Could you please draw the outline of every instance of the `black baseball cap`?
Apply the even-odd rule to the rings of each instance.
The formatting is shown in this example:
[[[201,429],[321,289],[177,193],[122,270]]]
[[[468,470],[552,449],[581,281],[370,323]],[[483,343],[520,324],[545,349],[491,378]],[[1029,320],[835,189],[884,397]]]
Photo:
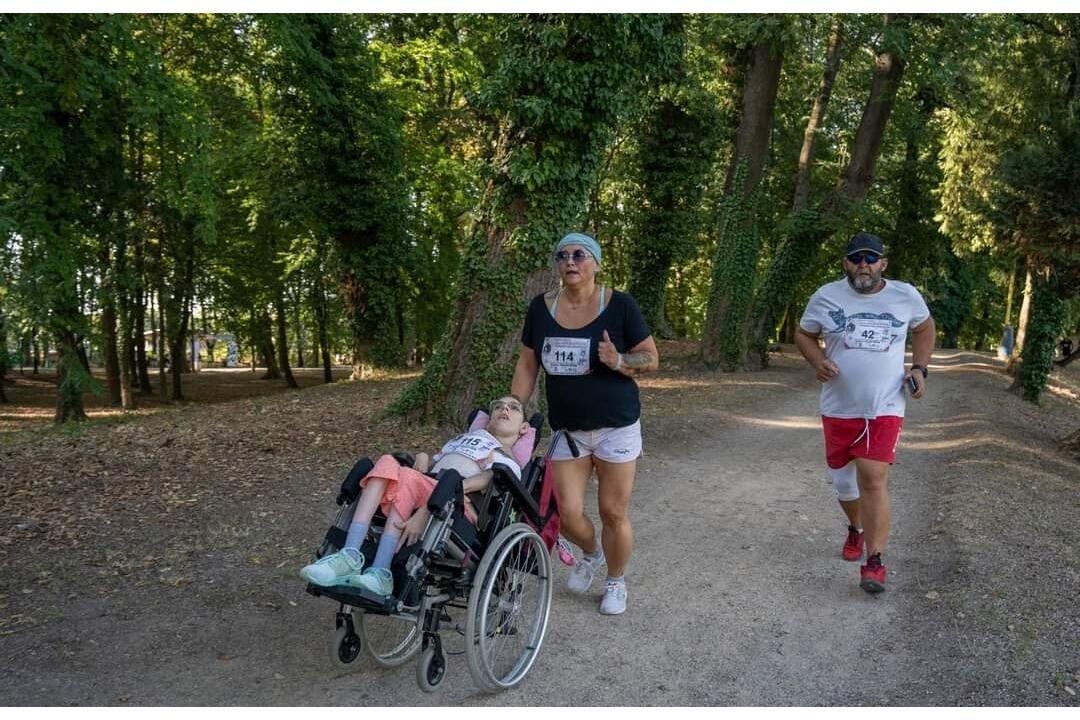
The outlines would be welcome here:
[[[849,242],[844,253],[845,256],[860,252],[872,252],[880,256],[884,256],[885,252],[883,243],[881,239],[875,235],[863,232],[859,232],[854,235]]]

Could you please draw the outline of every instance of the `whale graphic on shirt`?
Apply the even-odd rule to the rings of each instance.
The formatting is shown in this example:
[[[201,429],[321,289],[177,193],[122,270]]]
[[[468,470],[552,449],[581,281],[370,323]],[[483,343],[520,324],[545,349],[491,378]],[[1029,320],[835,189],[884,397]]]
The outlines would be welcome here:
[[[847,329],[848,322],[852,319],[867,319],[888,320],[893,328],[900,328],[904,327],[904,322],[898,319],[891,313],[878,313],[861,312],[850,315],[846,315],[843,309],[840,309],[828,311],[828,316],[837,325],[831,330],[826,331],[831,334],[837,334],[844,333]],[[891,338],[890,342],[897,340],[899,335],[894,333]]]

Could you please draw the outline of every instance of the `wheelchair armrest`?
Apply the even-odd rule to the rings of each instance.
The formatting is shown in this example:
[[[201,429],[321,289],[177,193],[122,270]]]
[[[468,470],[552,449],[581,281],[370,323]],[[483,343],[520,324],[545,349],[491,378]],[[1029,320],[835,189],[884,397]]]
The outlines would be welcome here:
[[[437,484],[428,500],[427,507],[438,519],[445,519],[447,515],[447,506],[450,500],[456,500],[456,507],[460,510],[463,506],[463,478],[458,471],[449,468],[439,471],[437,478]]]
[[[374,464],[368,457],[362,457],[355,464],[348,474],[341,486],[336,501],[336,505],[346,505],[351,503],[360,495],[360,480],[368,474],[374,468]]]

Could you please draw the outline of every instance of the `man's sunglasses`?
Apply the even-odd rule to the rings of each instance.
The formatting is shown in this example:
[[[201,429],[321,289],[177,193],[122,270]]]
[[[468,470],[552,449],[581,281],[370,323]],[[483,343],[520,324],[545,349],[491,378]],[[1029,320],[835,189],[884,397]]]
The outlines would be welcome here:
[[[854,265],[858,265],[864,261],[869,265],[874,265],[880,260],[881,256],[873,253],[854,253],[846,256],[847,260]]]
[[[523,408],[521,404],[516,401],[510,401],[496,400],[491,403],[489,407],[491,415],[492,414],[505,408],[517,412],[523,413]]]
[[[560,263],[565,263],[572,259],[577,264],[583,263],[586,259],[592,257],[591,254],[584,250],[578,249],[571,253],[565,250],[557,251],[554,256],[556,261]]]

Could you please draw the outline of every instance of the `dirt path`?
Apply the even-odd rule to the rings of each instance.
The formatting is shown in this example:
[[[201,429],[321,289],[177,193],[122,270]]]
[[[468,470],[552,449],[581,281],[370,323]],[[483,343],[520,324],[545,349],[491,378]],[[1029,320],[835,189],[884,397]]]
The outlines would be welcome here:
[[[792,353],[763,373],[719,377],[694,370],[676,348],[666,354],[665,371],[643,383],[646,449],[632,506],[636,537],[628,614],[611,619],[595,613],[599,596],[573,597],[562,587],[566,572],[558,562],[551,625],[537,664],[520,688],[495,696],[476,693],[463,656],[451,655],[448,678],[441,692],[427,696],[415,686],[414,665],[334,677],[325,654],[335,606],[305,594],[296,575],[331,515],[335,487],[355,456],[418,436],[409,446],[430,446],[438,429],[403,430],[373,416],[403,381],[318,388],[287,396],[234,403],[226,423],[218,411],[199,408],[102,429],[50,444],[0,448],[5,495],[0,510],[0,704],[516,705],[1076,705],[1080,684],[1080,555],[1080,463],[1058,451],[1052,441],[1080,423],[1077,376],[1055,376],[1054,394],[1038,409],[1002,392],[1008,381],[988,356],[941,352],[932,367],[930,398],[909,404],[908,422],[893,475],[894,527],[885,561],[891,569],[888,592],[873,598],[857,588],[857,565],[838,558],[844,522],[824,478],[814,379]],[[121,493],[110,505],[94,498],[105,493]],[[449,651],[461,651],[461,641],[449,633]]]

